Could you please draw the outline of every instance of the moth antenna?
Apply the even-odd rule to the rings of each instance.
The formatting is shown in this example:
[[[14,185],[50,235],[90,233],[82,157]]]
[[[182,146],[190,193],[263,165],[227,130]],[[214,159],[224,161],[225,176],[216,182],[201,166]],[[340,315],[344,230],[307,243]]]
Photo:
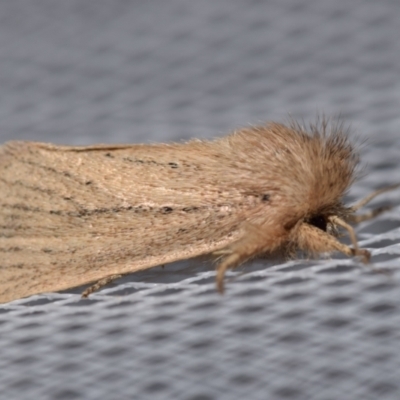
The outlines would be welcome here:
[[[354,212],[358,210],[364,206],[377,196],[381,194],[389,191],[394,190],[400,187],[400,184],[396,184],[383,188],[379,189],[373,192],[353,205],[352,207],[351,205],[351,210]]]

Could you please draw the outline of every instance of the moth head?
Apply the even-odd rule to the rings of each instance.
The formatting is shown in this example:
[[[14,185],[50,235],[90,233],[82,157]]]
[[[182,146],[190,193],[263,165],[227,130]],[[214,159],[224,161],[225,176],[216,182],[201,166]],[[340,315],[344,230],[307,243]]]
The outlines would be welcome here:
[[[322,231],[336,237],[338,236],[338,226],[344,226],[337,222],[342,221],[344,223],[350,219],[353,213],[352,209],[341,204],[336,204],[308,215],[302,220],[302,223],[306,223],[312,226],[317,228]]]
[[[326,215],[320,214],[316,214],[305,220],[305,222],[325,232],[327,232],[328,228],[328,218]]]

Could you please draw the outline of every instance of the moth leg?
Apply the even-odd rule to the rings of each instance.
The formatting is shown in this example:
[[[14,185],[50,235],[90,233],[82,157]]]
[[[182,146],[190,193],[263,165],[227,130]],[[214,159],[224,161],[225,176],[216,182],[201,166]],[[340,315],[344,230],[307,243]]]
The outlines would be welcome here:
[[[352,248],[340,242],[333,236],[313,226],[303,222],[298,228],[295,233],[296,236],[293,238],[300,250],[302,250],[312,254],[316,254],[326,252],[338,251],[350,257],[355,256],[360,256],[365,264],[370,260],[370,252],[364,249],[360,249],[357,245]],[[352,241],[356,238],[353,230],[353,235],[351,234]],[[334,220],[336,224],[338,220]]]
[[[303,250],[310,253],[315,254],[322,252],[326,252],[339,251],[350,257],[353,256],[361,256],[363,263],[368,263],[370,259],[370,253],[367,249],[352,248],[340,242],[334,237],[316,227],[310,225],[306,223],[302,223],[295,233],[294,239],[299,249]],[[391,274],[390,270],[373,268],[373,271],[389,275]]]
[[[363,214],[355,215],[350,215],[347,219],[348,221],[356,224],[365,221],[372,219],[384,212],[385,212],[393,208],[393,206],[382,206],[369,211]]]
[[[245,228],[245,232],[243,238],[234,243],[230,246],[214,253],[216,255],[227,255],[217,267],[216,283],[218,291],[222,294],[224,291],[224,277],[227,270],[234,268],[254,257],[266,252],[270,252],[279,247],[283,240],[283,236],[279,237],[278,233],[270,234],[264,231],[262,227],[257,227],[253,225],[247,224]]]
[[[356,235],[354,230],[353,227],[340,218],[336,216],[332,216],[328,218],[330,219],[329,220],[334,226],[337,225],[342,227],[348,231],[351,241],[355,250],[359,249],[358,248],[358,243]]]
[[[379,189],[371,193],[367,196],[356,203],[352,206],[350,208],[352,212],[355,212],[364,206],[377,196],[381,194],[389,191],[394,190],[400,187],[400,183],[383,188]],[[371,219],[384,212],[390,210],[393,206],[382,206],[360,215],[351,215],[346,219],[350,222],[355,223],[359,223]]]
[[[86,298],[92,293],[98,290],[102,287],[105,286],[115,280],[120,278],[123,275],[117,274],[116,275],[112,275],[108,277],[101,279],[94,284],[92,285],[82,292],[82,298]]]

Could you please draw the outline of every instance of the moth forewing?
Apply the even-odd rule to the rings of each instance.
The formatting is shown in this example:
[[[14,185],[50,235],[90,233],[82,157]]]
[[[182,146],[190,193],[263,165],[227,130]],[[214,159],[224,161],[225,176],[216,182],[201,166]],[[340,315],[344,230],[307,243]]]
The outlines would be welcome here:
[[[202,189],[189,184],[194,178],[196,168],[201,168],[201,154],[190,145],[165,146],[169,156],[159,151],[162,146],[100,146],[81,148],[22,142],[11,142],[2,146],[0,156],[0,254],[0,301],[4,302],[36,293],[61,290],[99,280],[109,275],[124,274],[183,259],[210,253],[233,242],[238,236],[237,213],[251,209],[261,202],[253,196],[243,195],[235,189],[213,185],[212,177],[202,179]],[[188,151],[191,163],[186,165],[185,155]],[[216,190],[221,190],[216,202]]]
[[[344,193],[353,181],[358,158],[349,139],[338,126],[330,126],[323,122],[309,133],[297,124],[287,126],[275,123],[240,130],[223,138],[212,141],[191,141],[179,144],[135,145],[100,145],[84,147],[72,147],[30,142],[10,142],[0,147],[0,303],[38,293],[56,291],[98,281],[95,289],[113,277],[179,260],[207,254],[223,254],[217,276],[218,287],[222,292],[224,271],[261,254],[275,253],[288,247],[314,252],[339,251],[352,255],[357,254],[327,232],[326,216],[333,215]]]

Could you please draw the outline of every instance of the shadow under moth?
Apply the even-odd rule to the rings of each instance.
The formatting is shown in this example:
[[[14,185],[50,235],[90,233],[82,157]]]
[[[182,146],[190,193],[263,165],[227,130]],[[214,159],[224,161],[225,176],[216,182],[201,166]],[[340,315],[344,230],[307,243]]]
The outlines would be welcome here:
[[[307,128],[293,122],[286,125],[275,123],[238,130],[227,136],[210,141],[194,140],[183,143],[140,145],[95,145],[84,147],[72,147],[33,142],[11,141],[0,147],[0,302],[4,303],[34,294],[62,290],[89,283],[94,283],[82,295],[87,295],[122,275],[180,260],[208,254],[218,256],[216,279],[218,291],[222,292],[225,271],[256,257],[280,254],[292,258],[299,250],[310,256],[337,251],[349,256],[359,256],[367,263],[371,254],[358,246],[356,236],[351,224],[371,218],[388,209],[382,207],[360,215],[354,213],[377,195],[396,186],[379,190],[352,206],[343,205],[342,198],[355,179],[358,155],[343,126],[322,120]],[[352,243],[351,248],[337,239],[339,229],[347,230]]]

